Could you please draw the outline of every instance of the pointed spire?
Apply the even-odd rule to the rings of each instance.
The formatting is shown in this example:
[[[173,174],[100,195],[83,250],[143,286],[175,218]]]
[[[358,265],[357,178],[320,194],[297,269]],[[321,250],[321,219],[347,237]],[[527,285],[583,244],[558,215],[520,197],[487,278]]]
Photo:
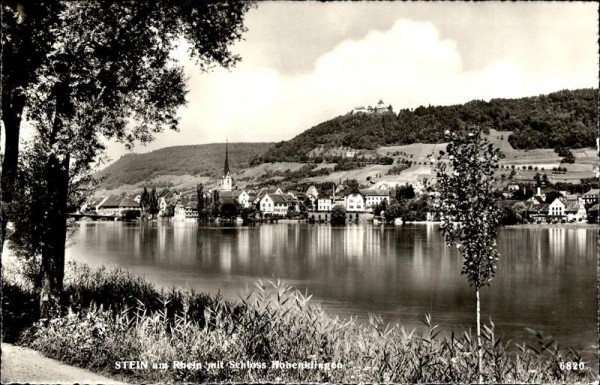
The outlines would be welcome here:
[[[228,154],[228,140],[226,140],[226,150],[225,159],[223,176],[227,176],[228,173],[229,175],[230,169],[229,171]]]

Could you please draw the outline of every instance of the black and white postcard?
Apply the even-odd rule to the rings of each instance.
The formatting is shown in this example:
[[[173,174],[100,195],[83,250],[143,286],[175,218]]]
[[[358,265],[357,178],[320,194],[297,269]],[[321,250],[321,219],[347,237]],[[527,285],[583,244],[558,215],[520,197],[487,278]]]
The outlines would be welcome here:
[[[2,0],[1,266],[2,272],[2,383],[599,383],[598,290],[599,157],[598,4],[590,2],[442,2],[134,1]]]

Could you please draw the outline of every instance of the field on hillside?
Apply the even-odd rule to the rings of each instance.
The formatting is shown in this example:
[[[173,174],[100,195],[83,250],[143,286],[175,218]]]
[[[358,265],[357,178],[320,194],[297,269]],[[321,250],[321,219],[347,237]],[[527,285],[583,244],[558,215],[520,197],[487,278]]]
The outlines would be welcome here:
[[[268,173],[280,172],[284,172],[288,170],[292,172],[298,170],[304,166],[304,163],[290,162],[277,162],[275,163],[264,163],[257,166],[251,167],[244,170],[234,175],[234,179],[237,181],[247,181],[264,175]]]
[[[594,177],[596,173],[585,171],[586,172],[578,171],[570,171],[566,173],[558,173],[546,170],[547,171],[537,171],[521,170],[517,170],[513,180],[517,181],[528,182],[532,182],[536,173],[540,173],[541,175],[546,174],[550,183],[563,182],[579,183],[581,179]],[[511,171],[502,171],[498,174],[498,178],[503,172],[508,177]]]
[[[333,170],[336,165],[335,163],[330,163],[322,162],[324,163],[319,163],[313,170],[329,169]]]
[[[320,183],[328,181],[336,182],[343,181],[347,179],[355,179],[360,183],[367,183],[367,177],[371,177],[372,180],[377,180],[383,177],[392,166],[386,165],[369,165],[363,168],[350,170],[334,172],[328,175],[313,177],[304,179],[303,181],[308,182]]]
[[[508,141],[511,131],[499,131],[491,129],[487,138],[494,146],[500,149],[505,156],[498,164],[507,167],[499,170],[499,175],[504,174],[508,177],[511,171],[510,167],[514,165],[516,173],[515,179],[521,181],[532,181],[536,173],[546,174],[552,182],[560,181],[579,182],[580,179],[594,177],[598,166],[598,160],[595,149],[588,148],[573,150],[576,162],[572,164],[562,164],[562,158],[552,149],[516,150]],[[435,172],[430,162],[430,156],[437,158],[439,151],[446,149],[447,143],[435,144],[414,143],[409,145],[379,147],[376,152],[381,156],[391,156],[397,161],[403,159],[418,163],[396,175],[386,175],[383,171],[378,178],[371,165],[360,170],[333,173],[328,176],[307,179],[306,181],[336,181],[348,179],[356,179],[361,183],[365,183],[368,175],[378,185],[382,183],[401,184],[414,182],[418,180],[435,178]],[[569,170],[565,174],[553,173],[552,168],[565,167]],[[527,170],[531,165],[532,169],[537,168],[537,170]]]
[[[427,165],[420,165],[418,166],[412,166],[408,169],[404,170],[398,175],[386,175],[381,178],[377,179],[374,187],[378,187],[382,184],[394,185],[399,184],[403,185],[408,183],[409,184],[413,183],[417,181],[423,181],[424,179],[433,180],[435,177],[435,172],[433,166]]]
[[[590,164],[596,166],[599,164],[599,159],[597,150],[593,148],[584,148],[580,149],[571,150],[575,158],[577,163]]]
[[[440,149],[446,151],[447,143],[434,144],[426,143],[414,143],[409,145],[389,146],[377,148],[377,152],[382,156],[391,156],[395,158],[400,158],[409,160],[415,162],[429,162],[429,157],[432,156],[436,159],[439,154]],[[394,153],[402,153],[404,152],[409,156],[395,156]]]

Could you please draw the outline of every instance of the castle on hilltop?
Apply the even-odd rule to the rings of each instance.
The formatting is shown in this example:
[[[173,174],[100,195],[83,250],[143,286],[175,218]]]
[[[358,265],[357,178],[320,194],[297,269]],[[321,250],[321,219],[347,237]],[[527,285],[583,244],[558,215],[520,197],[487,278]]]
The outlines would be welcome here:
[[[358,113],[375,114],[379,114],[387,112],[393,112],[393,108],[392,107],[390,103],[390,105],[386,107],[383,101],[379,99],[379,102],[373,107],[369,105],[369,106],[365,108],[364,106],[355,107],[351,112],[352,113]]]

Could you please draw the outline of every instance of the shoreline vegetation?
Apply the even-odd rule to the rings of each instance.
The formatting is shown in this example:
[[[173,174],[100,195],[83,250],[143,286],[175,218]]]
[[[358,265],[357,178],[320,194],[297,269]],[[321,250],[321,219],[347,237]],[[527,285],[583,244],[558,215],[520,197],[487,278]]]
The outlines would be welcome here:
[[[478,380],[476,339],[468,330],[461,334],[445,333],[425,314],[421,330],[408,330],[399,325],[384,324],[380,317],[370,315],[368,323],[359,323],[354,319],[331,318],[306,295],[279,282],[258,281],[254,291],[234,303],[216,295],[210,295],[187,289],[158,290],[144,279],[117,268],[93,269],[84,264],[68,263],[63,300],[67,310],[60,318],[37,321],[37,298],[31,286],[14,274],[3,271],[3,321],[2,340],[35,349],[49,357],[105,375],[134,382],[411,382],[473,383]],[[483,327],[483,380],[487,383],[556,383],[591,382],[599,377],[593,366],[572,349],[559,349],[551,339],[531,330],[531,338],[522,344],[506,341],[495,331],[491,321]],[[147,368],[117,368],[116,362],[131,361],[149,363]],[[566,363],[584,363],[584,370],[566,370]],[[169,363],[169,369],[152,369],[152,363]],[[308,369],[289,368],[294,363],[303,363]],[[272,368],[273,361],[284,363],[289,367]],[[210,368],[207,363],[224,363]],[[170,366],[175,362],[200,364],[183,364]]]

